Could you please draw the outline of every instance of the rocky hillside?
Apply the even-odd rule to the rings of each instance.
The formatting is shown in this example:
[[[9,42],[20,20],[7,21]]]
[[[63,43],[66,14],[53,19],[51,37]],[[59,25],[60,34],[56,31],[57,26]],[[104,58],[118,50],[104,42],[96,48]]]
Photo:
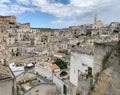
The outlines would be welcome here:
[[[111,55],[105,64],[103,68],[103,69],[98,77],[97,81],[95,85],[90,93],[90,95],[120,95],[120,41],[118,44],[113,50]]]

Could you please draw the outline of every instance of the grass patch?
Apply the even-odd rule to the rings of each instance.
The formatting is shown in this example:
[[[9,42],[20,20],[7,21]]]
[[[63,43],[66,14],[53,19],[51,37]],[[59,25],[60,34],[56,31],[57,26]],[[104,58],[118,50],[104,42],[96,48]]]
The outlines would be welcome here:
[[[102,70],[110,57],[112,53],[115,48],[114,46],[112,49],[111,47],[111,50],[107,52],[106,53],[103,58],[102,61],[102,68],[103,66]]]
[[[21,85],[26,83],[31,82],[35,80],[37,80],[37,78],[35,78],[33,79],[28,80],[24,81],[20,81],[19,84]]]
[[[63,53],[61,54],[69,55],[68,50],[59,50],[58,53]]]
[[[117,45],[117,50],[120,51],[120,41]]]
[[[111,55],[112,51],[113,50],[106,52],[106,53],[103,58],[102,61],[102,66],[104,67],[108,60]]]

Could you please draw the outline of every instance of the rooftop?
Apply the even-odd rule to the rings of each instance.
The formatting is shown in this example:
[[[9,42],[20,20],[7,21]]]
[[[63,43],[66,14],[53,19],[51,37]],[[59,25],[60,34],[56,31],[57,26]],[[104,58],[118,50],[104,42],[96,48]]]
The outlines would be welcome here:
[[[9,79],[14,77],[9,67],[7,66],[0,65],[0,80]]]
[[[60,68],[55,64],[53,64],[49,66],[51,70],[55,70]]]
[[[72,52],[83,53],[83,54],[94,55],[94,45],[88,45],[90,46],[86,46],[78,49],[73,49]]]

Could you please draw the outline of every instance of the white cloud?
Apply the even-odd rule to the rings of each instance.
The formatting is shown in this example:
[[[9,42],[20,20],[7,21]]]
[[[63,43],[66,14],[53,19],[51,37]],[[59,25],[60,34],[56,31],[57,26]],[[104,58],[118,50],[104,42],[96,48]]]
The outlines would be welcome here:
[[[22,6],[22,7],[18,5],[10,5],[10,12],[11,14],[15,14],[22,13],[28,11],[32,11],[30,12],[35,11],[31,8],[25,7]]]
[[[84,18],[84,15],[88,13],[91,13],[97,10],[101,13],[103,11],[104,14],[110,15],[115,12],[119,12],[119,9],[116,8],[120,5],[120,1],[118,0],[87,0],[69,0],[69,4],[63,4],[59,2],[56,2],[56,0],[16,0],[16,2],[14,3],[10,0],[0,0],[0,15],[4,15],[15,14],[22,13],[28,11],[37,11],[35,10],[42,12],[50,14],[58,18],[56,21],[52,21],[53,24],[77,24],[81,22],[77,20],[80,18]],[[66,18],[70,18],[72,20],[66,20]],[[8,5],[5,3],[9,3]],[[88,17],[87,20],[89,20]],[[107,11],[104,11],[105,10]]]
[[[66,5],[65,5],[61,3],[50,3],[51,0],[41,0],[43,1],[39,0],[40,1],[36,0],[32,0],[32,4],[38,8],[39,10],[40,11],[48,13],[53,15],[57,17],[63,18],[70,17],[74,17],[74,18],[84,14],[88,12],[90,12],[99,7],[103,4],[105,4],[109,2],[111,2],[111,0],[105,0],[107,1],[103,0],[70,0],[70,3]]]
[[[31,0],[16,0],[17,2],[23,4],[23,5],[27,5],[31,4]]]
[[[60,25],[64,24],[68,25],[66,24],[73,25],[78,25],[82,23],[92,23],[93,19],[93,16],[95,12],[98,12],[100,18],[102,18],[105,23],[108,23],[112,21],[119,21],[120,19],[117,18],[120,16],[120,14],[117,13],[119,13],[120,5],[119,7],[120,3],[120,1],[119,0],[115,0],[114,2],[111,0],[70,0],[70,4],[66,6],[70,11],[65,10],[63,11],[65,12],[60,12],[61,15],[62,16],[55,21],[52,21],[51,23]],[[72,19],[68,21],[69,20],[61,19],[62,18],[72,18]],[[63,13],[65,14],[63,15],[62,13]],[[57,17],[57,14],[56,15]]]
[[[50,22],[53,24],[56,24],[69,27],[70,26],[75,25],[79,25],[79,22],[74,19],[72,19],[68,21],[67,21],[63,19],[59,19],[55,21]]]
[[[0,0],[0,3],[10,3],[10,0]]]
[[[14,3],[9,0],[0,0],[0,15],[13,15],[21,13],[28,11],[34,11],[34,9],[32,8],[27,7]],[[26,3],[26,0],[22,0],[20,1],[25,1]]]
[[[109,3],[110,5],[112,0],[71,0],[69,1],[70,3],[66,5],[62,4],[63,3],[58,3],[54,2],[54,0],[52,1],[55,3],[50,3],[51,0],[41,0],[43,1],[39,0],[40,1],[36,0],[32,0],[32,4],[37,7],[39,11],[51,14],[59,18],[55,21],[53,21],[50,23],[57,24],[78,24],[78,20],[75,20],[81,17],[83,16],[81,15],[83,15],[90,12],[96,12],[94,11],[101,9],[99,8],[106,7]],[[72,20],[70,21],[63,19],[66,18],[72,18]]]
[[[106,3],[111,2],[111,0],[71,0],[69,1],[70,3],[66,5],[63,4],[59,2],[60,3],[55,2],[55,0],[15,0],[18,2],[18,5],[12,4],[11,2],[10,7],[10,9],[13,11],[13,10],[19,13],[27,11],[30,11],[30,9],[35,10],[37,9],[37,11],[48,13],[60,18],[66,18],[68,17],[75,18],[84,14],[90,12],[94,10],[100,6]],[[9,2],[11,1],[9,0],[1,0],[0,3],[2,7],[6,7],[6,5],[2,3]],[[24,5],[24,7],[21,5],[19,5],[20,4],[27,5],[29,5],[25,7]],[[32,8],[31,6],[35,6],[37,8]],[[18,12],[18,10],[19,8],[21,12]],[[11,6],[16,6],[14,7],[16,8],[12,7]],[[54,3],[51,3],[52,2]]]

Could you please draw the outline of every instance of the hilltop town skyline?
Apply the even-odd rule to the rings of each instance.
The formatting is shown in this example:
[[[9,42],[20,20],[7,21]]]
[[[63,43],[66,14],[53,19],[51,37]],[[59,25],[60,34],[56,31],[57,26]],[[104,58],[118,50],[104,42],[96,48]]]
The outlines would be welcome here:
[[[119,12],[120,8],[120,0],[57,0],[0,0],[0,95],[120,95],[120,31],[120,16]]]
[[[119,95],[120,82],[119,78],[120,76],[119,72],[120,68],[120,27],[120,22],[112,22],[108,25],[105,25],[104,22],[95,15],[94,17],[93,24],[82,25],[76,26],[72,26],[67,28],[59,29],[55,29],[31,28],[30,23],[20,23],[16,21],[17,17],[15,16],[0,16],[0,95],[111,95],[109,94],[115,95]]]

